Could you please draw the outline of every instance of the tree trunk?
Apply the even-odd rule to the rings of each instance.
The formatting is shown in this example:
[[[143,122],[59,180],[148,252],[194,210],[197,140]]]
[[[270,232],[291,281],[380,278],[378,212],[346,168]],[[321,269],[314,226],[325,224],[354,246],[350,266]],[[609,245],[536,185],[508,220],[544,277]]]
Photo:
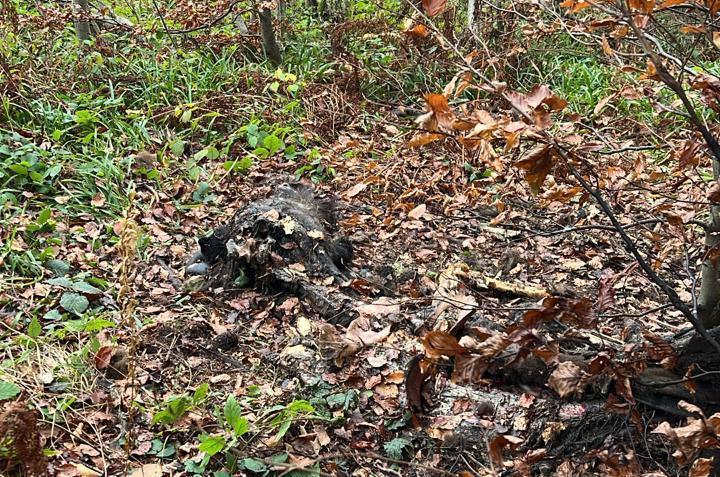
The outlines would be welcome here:
[[[76,6],[75,10],[75,14],[82,18],[74,22],[77,38],[82,42],[90,38],[90,22],[85,18],[88,14],[89,11],[88,6],[88,0],[75,0],[75,4]]]
[[[705,242],[707,256],[702,265],[702,277],[700,293],[698,299],[698,312],[699,318],[705,327],[709,329],[720,325],[720,258],[717,254],[720,250],[720,206],[712,206],[710,212],[710,219],[705,231],[706,235]],[[714,177],[716,182],[720,176],[720,165],[717,160],[713,160],[713,167]]]
[[[272,23],[272,11],[266,8],[263,8],[258,11],[258,15],[260,22],[263,48],[267,57],[274,66],[279,66],[282,62],[282,57],[279,45],[278,45]]]

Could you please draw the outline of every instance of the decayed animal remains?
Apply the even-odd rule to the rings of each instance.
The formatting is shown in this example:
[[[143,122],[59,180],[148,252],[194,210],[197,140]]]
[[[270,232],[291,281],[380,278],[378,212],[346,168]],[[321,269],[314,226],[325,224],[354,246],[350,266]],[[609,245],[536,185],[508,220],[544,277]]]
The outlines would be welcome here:
[[[300,183],[286,183],[277,187],[270,197],[251,203],[236,212],[229,222],[216,228],[211,235],[199,239],[199,250],[192,255],[186,267],[186,275],[204,275],[202,289],[222,287],[227,288],[248,284],[268,286],[300,294],[310,293],[308,289],[321,282],[327,285],[329,277],[335,277],[337,282],[347,279],[352,255],[352,244],[346,237],[336,235],[338,231],[335,201],[317,198],[311,186]],[[335,305],[325,304],[331,308]]]

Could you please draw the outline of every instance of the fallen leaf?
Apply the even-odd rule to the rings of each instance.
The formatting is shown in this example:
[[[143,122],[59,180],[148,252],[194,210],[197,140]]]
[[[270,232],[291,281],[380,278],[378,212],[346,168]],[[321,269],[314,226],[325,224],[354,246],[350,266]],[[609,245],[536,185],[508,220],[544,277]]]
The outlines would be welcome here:
[[[420,204],[411,210],[408,214],[409,217],[413,219],[418,220],[425,214],[426,210],[426,205],[424,204]]]
[[[161,464],[146,464],[141,467],[135,469],[130,472],[129,477],[161,477],[163,472]]]
[[[550,376],[547,383],[550,388],[556,391],[561,398],[567,397],[577,393],[580,391],[579,387],[582,376],[582,370],[574,363],[570,361],[566,361],[560,363]]]

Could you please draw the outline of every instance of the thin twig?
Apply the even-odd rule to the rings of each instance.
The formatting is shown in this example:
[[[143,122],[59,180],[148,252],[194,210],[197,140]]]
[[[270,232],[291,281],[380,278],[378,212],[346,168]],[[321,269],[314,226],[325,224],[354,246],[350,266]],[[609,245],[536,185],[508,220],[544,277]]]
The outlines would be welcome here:
[[[623,241],[626,249],[635,259],[645,273],[668,297],[673,306],[684,315],[700,335],[720,354],[720,345],[707,331],[703,324],[671,286],[655,272],[639,251],[635,244],[618,220],[612,208],[604,198],[599,190],[594,188],[577,170],[572,164],[573,158],[562,146],[557,139],[545,130],[540,130],[539,134],[552,146],[554,151],[561,159],[572,175],[580,184],[596,201],[613,225]],[[534,119],[525,111],[514,103],[504,91],[499,90],[486,75],[473,66],[471,62],[464,58],[457,45],[445,37],[422,11],[409,0],[405,0],[407,4],[419,14],[436,34],[444,38],[452,51],[465,62],[466,67],[487,86],[487,90],[506,101],[514,110],[530,124],[535,124]],[[716,157],[720,159],[720,147],[706,128],[700,123],[701,128],[708,134],[706,140],[712,149],[712,142],[717,148]],[[687,102],[689,107],[688,112],[692,115],[695,111],[681,87],[680,92]],[[656,54],[655,58],[659,64],[658,72],[663,71],[669,76]],[[631,18],[630,25],[638,30]]]

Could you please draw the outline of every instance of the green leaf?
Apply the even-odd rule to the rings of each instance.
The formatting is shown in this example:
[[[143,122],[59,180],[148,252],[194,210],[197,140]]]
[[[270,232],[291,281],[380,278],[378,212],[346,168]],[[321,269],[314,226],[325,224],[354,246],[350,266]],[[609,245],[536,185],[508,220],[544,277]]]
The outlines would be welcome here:
[[[190,407],[190,399],[186,396],[170,398],[166,403],[166,407],[154,415],[151,422],[153,424],[161,423],[166,424],[174,422],[185,414]]]
[[[96,295],[101,295],[102,291],[95,287],[83,281],[72,283],[72,289],[85,294]]]
[[[60,306],[66,311],[80,315],[89,308],[89,300],[85,297],[81,295],[76,293],[67,292],[62,295],[60,302]]]
[[[83,331],[90,332],[95,332],[100,331],[107,328],[111,328],[116,326],[116,323],[108,320],[102,319],[92,319],[87,322],[83,327]]]
[[[249,423],[247,419],[241,415],[242,410],[234,395],[230,395],[227,399],[224,408],[224,416],[227,423],[233,430],[235,436],[240,437],[249,431]]]
[[[229,161],[224,162],[223,166],[226,171],[241,172],[241,173],[245,172],[251,168],[253,164],[252,158],[250,156],[246,156],[239,160]]]
[[[218,150],[215,146],[208,146],[206,149],[208,150],[207,154],[207,158],[210,160],[214,160],[218,158],[220,154]]]
[[[26,176],[28,175],[28,169],[26,166],[19,164],[13,164],[7,167],[9,169],[19,175]]]
[[[273,463],[286,463],[289,457],[288,453],[284,452],[281,452],[281,453],[274,455],[269,458]]]
[[[172,457],[175,453],[175,448],[173,444],[168,442],[165,446],[156,453],[157,457],[164,458]]]
[[[72,288],[74,284],[71,280],[65,277],[58,277],[47,280],[47,283],[54,286],[58,286],[66,288]]]
[[[266,136],[263,140],[263,144],[268,151],[269,155],[273,155],[285,147],[285,145],[283,141],[273,134]]]
[[[197,189],[193,192],[192,197],[195,202],[202,202],[208,194],[210,190],[209,184],[205,182],[198,183]]]
[[[181,156],[183,153],[185,149],[186,145],[185,141],[179,140],[173,141],[170,147],[172,153],[176,156]]]
[[[311,413],[315,411],[315,409],[308,401],[304,400],[296,400],[289,404],[286,409],[290,412],[294,414],[303,413]]]
[[[292,417],[288,416],[285,412],[280,415],[283,416],[285,420],[279,421],[279,425],[277,433],[275,437],[276,441],[280,441],[288,431],[292,423]]]
[[[188,168],[188,178],[193,181],[197,180],[200,176],[202,171],[201,170],[198,166],[193,166]]]
[[[81,125],[86,125],[90,124],[95,121],[95,115],[91,111],[85,110],[79,110],[75,112],[74,118],[75,122]]]
[[[226,442],[225,438],[222,436],[209,436],[204,439],[204,441],[201,437],[201,443],[198,448],[201,451],[206,453],[211,456],[223,450],[225,446]]]
[[[388,456],[394,459],[402,459],[403,455],[403,450],[410,445],[411,441],[405,438],[397,437],[388,442],[384,444],[384,449]]]
[[[20,387],[12,383],[7,382],[3,381],[0,381],[0,401],[4,400],[11,399],[18,395],[21,391]]]
[[[200,403],[204,400],[208,393],[209,389],[209,383],[203,383],[197,387],[193,395],[192,401],[195,406]]]
[[[44,320],[49,321],[57,321],[62,319],[62,315],[57,309],[53,309],[53,310],[48,311],[43,317]]]
[[[46,262],[45,266],[54,272],[57,276],[61,277],[69,273],[70,269],[70,265],[61,260],[53,259]]]
[[[270,152],[266,148],[262,147],[259,147],[253,150],[253,154],[254,154],[261,158],[266,158],[270,156]]]
[[[205,158],[208,154],[208,149],[206,148],[204,148],[194,154],[193,159],[196,161],[200,161],[200,160]]]
[[[38,219],[37,217],[36,223],[40,225],[45,224],[52,215],[52,210],[48,208],[45,208],[47,209],[43,209],[38,215]]]
[[[256,459],[250,458],[246,458],[242,460],[242,465],[245,469],[255,473],[260,473],[266,471],[267,467],[264,462]]]
[[[191,459],[185,460],[184,467],[187,472],[194,474],[204,474],[206,465],[209,461],[209,456],[206,455],[200,462]]]
[[[65,329],[71,332],[83,332],[85,329],[85,320],[81,319],[77,319],[75,320],[69,320],[62,322]]]
[[[34,339],[38,337],[39,337],[42,332],[42,328],[36,316],[33,316],[33,317],[28,327],[27,331],[29,336]]]

